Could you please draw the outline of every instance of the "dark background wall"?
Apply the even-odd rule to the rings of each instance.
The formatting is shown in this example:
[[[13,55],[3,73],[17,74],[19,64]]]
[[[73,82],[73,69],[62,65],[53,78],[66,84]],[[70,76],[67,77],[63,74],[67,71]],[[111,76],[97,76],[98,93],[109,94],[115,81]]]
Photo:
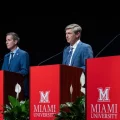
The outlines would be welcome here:
[[[79,13],[72,13],[71,15],[61,16],[16,16],[2,17],[0,23],[0,58],[3,58],[6,53],[9,52],[6,47],[5,42],[5,37],[7,32],[11,32],[12,31],[17,32],[21,39],[20,44],[20,48],[25,50],[29,53],[30,57],[31,66],[35,66],[46,59],[62,51],[65,46],[68,45],[65,38],[65,34],[64,29],[68,24],[75,23],[79,24],[83,28],[81,40],[91,45],[93,49],[95,57],[99,51],[107,44],[117,35],[120,33],[120,16],[79,16]],[[120,55],[120,36],[119,36],[97,57]],[[42,65],[49,64],[61,64],[62,60],[62,54],[60,54],[60,55],[42,64]],[[0,64],[2,64],[2,60],[1,62]]]

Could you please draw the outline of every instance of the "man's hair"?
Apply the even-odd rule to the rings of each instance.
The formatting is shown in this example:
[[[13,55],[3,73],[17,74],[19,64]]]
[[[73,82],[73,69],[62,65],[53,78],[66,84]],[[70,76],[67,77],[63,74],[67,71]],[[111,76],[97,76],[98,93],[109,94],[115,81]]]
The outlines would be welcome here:
[[[65,29],[65,31],[68,29],[73,29],[71,30],[75,33],[81,32],[82,31],[82,27],[80,25],[76,24],[69,24],[71,25],[67,25]]]
[[[20,40],[20,39],[17,33],[13,32],[10,32],[6,34],[7,35],[5,36],[10,35],[13,37],[13,40],[17,40],[18,41],[17,44],[19,44]]]

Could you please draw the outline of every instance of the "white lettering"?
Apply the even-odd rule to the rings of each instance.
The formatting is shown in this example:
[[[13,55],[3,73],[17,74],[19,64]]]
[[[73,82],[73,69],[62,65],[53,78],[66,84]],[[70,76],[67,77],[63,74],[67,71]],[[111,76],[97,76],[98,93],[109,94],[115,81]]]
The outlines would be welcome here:
[[[46,91],[45,94],[43,91],[39,91],[40,95],[40,99],[39,103],[49,103],[50,102],[49,99],[49,95],[50,91]]]
[[[106,87],[104,91],[103,90],[102,88],[98,88],[99,95],[98,102],[110,102],[109,95],[110,87]]]

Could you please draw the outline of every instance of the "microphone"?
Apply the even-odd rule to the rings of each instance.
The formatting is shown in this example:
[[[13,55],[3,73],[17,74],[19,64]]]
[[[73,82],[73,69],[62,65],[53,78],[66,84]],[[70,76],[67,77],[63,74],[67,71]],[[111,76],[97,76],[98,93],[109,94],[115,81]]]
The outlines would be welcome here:
[[[105,47],[95,56],[95,58],[99,55],[100,55],[101,52],[113,42],[120,34],[116,35]]]
[[[57,56],[63,52],[63,49],[62,51],[54,55],[47,59],[46,59],[38,64],[38,66],[47,61]],[[67,46],[64,48],[65,49]]]

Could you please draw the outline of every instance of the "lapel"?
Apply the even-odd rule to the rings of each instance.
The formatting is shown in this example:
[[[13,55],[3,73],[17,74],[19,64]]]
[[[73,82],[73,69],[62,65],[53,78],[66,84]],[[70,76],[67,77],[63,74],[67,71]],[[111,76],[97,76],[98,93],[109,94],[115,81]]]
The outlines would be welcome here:
[[[81,41],[79,44],[78,42],[78,44],[75,51],[74,52],[72,59],[71,64],[72,65],[76,57],[80,51],[82,43]]]
[[[13,60],[13,61],[17,59],[16,58],[19,56],[20,52],[20,49],[18,49],[15,54]]]
[[[20,49],[18,49],[15,54],[11,62],[11,65],[15,63],[16,62],[18,57],[20,53]]]
[[[10,54],[9,52],[6,56],[6,62],[5,63],[7,68],[5,69],[9,69],[9,60]]]
[[[64,62],[65,64],[69,53],[70,47],[69,45],[66,49],[65,55],[64,58],[65,61]]]

